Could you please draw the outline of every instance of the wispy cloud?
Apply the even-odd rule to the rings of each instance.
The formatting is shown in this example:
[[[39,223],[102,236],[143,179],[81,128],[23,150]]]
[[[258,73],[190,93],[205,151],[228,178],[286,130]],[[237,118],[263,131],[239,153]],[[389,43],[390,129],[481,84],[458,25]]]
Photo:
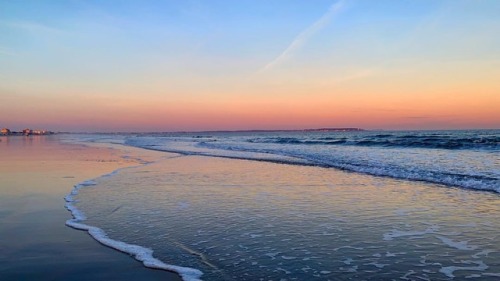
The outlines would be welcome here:
[[[300,33],[282,53],[273,60],[264,66],[261,70],[262,71],[268,70],[282,63],[290,58],[294,52],[301,48],[313,35],[326,26],[332,19],[344,6],[344,0],[340,0],[331,5],[327,12],[312,24]]]

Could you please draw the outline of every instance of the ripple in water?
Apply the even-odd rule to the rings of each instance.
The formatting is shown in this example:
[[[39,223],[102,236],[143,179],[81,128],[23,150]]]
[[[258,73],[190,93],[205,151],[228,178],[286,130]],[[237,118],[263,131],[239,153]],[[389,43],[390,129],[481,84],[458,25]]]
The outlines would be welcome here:
[[[476,192],[423,183],[360,175],[316,167],[294,166],[269,163],[195,156],[184,156],[134,168],[122,170],[117,174],[95,180],[96,185],[81,189],[73,204],[88,217],[87,224],[101,228],[113,239],[153,249],[155,257],[165,263],[202,270],[204,280],[358,280],[362,279],[445,280],[476,275],[483,278],[500,273],[500,246],[497,242],[500,231],[500,202],[497,194]]]

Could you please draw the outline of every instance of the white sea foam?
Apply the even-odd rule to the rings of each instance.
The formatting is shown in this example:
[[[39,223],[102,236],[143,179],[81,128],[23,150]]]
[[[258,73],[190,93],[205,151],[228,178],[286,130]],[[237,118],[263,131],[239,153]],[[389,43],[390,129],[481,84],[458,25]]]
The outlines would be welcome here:
[[[375,262],[370,262],[372,263],[367,263],[364,265],[372,265],[376,267],[381,269],[382,268],[390,264],[382,264]]]
[[[344,264],[349,265],[354,261],[352,258],[347,258],[347,259],[342,261]]]
[[[483,261],[462,261],[462,263],[467,264],[477,264],[477,266],[469,266],[463,267],[453,266],[443,267],[438,271],[444,274],[448,277],[452,278],[456,277],[452,274],[456,271],[462,270],[471,271],[483,271],[489,268],[488,267]]]
[[[468,245],[468,241],[460,241],[458,242],[443,236],[440,236],[436,235],[435,237],[439,239],[444,243],[449,246],[460,250],[474,250],[478,248],[477,246],[472,245]]]
[[[410,231],[390,230],[392,231],[384,234],[383,235],[383,240],[392,240],[395,238],[409,236],[421,236],[427,234],[435,233],[439,228],[438,226],[432,226],[422,231]]]
[[[276,257],[276,256],[280,254],[282,252],[275,252],[273,253],[269,253],[263,254],[268,257],[270,257],[273,261]]]
[[[405,252],[395,252],[397,253],[386,252],[385,256],[388,257],[396,257],[398,255],[403,255],[407,253]]]
[[[83,187],[93,186],[97,184],[95,181],[96,180],[87,180],[75,185],[72,191],[64,198],[66,202],[74,202],[74,196],[78,194],[78,190],[82,188]],[[68,206],[65,207],[68,208]]]
[[[500,273],[482,273],[483,276],[498,277],[500,277]]]
[[[131,255],[137,260],[143,263],[145,267],[176,272],[186,281],[199,281],[203,273],[197,269],[167,264],[158,259],[153,256],[153,250],[148,248],[111,239],[107,235],[102,229],[82,223],[87,218],[82,211],[81,211],[73,205],[74,200],[73,196],[78,195],[78,190],[84,187],[92,186],[98,183],[94,180],[88,180],[74,186],[74,188],[69,195],[65,197],[66,202],[65,207],[72,213],[73,219],[66,220],[66,225],[76,229],[87,231],[95,240],[106,246]],[[104,176],[110,176],[116,174],[119,171],[117,170]]]
[[[73,220],[76,221],[82,221],[87,219],[85,215],[73,205],[69,202],[65,204],[66,209],[70,211],[72,214],[74,218]],[[68,224],[69,220],[68,220],[66,224]]]
[[[409,276],[415,274],[416,272],[412,270],[409,271],[403,276],[399,278],[403,280],[410,280],[410,278],[408,278]]]
[[[344,246],[340,246],[342,247],[334,248],[333,251],[337,251],[341,249],[351,249],[360,250],[364,250],[364,248],[362,247],[345,246]]]
[[[349,267],[339,267],[339,270],[346,272],[357,272],[358,267],[356,264],[355,266]]]
[[[495,252],[496,251],[489,249],[485,249],[487,250],[484,250],[473,255],[471,257],[475,258],[479,258],[481,256],[487,256],[491,253]]]
[[[291,274],[291,271],[289,271],[280,267],[279,267],[275,269],[277,270],[275,271],[279,271],[283,272],[288,275],[289,274]]]

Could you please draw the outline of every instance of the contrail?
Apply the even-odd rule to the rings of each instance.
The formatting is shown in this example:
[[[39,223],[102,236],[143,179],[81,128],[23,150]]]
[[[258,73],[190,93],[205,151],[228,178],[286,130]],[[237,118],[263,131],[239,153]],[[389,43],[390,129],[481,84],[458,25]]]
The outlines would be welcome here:
[[[261,70],[262,71],[270,69],[286,60],[290,57],[292,53],[298,49],[313,35],[328,24],[335,15],[341,10],[344,5],[344,0],[341,0],[331,5],[327,12],[306,29],[300,33],[284,51],[272,61],[263,67]]]

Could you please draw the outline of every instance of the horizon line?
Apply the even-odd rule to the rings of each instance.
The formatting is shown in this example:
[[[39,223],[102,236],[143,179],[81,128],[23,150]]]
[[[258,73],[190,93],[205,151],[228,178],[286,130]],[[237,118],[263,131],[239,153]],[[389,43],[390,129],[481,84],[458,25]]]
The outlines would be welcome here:
[[[293,129],[252,129],[230,130],[183,130],[161,131],[80,131],[76,132],[66,131],[55,131],[56,134],[158,134],[167,133],[171,134],[180,133],[240,133],[263,132],[319,132],[323,131],[340,132],[369,132],[384,131],[388,132],[421,131],[487,131],[500,130],[500,128],[472,128],[450,129],[384,129],[380,128],[374,129],[367,129],[352,127],[344,127],[335,128],[315,128]]]

